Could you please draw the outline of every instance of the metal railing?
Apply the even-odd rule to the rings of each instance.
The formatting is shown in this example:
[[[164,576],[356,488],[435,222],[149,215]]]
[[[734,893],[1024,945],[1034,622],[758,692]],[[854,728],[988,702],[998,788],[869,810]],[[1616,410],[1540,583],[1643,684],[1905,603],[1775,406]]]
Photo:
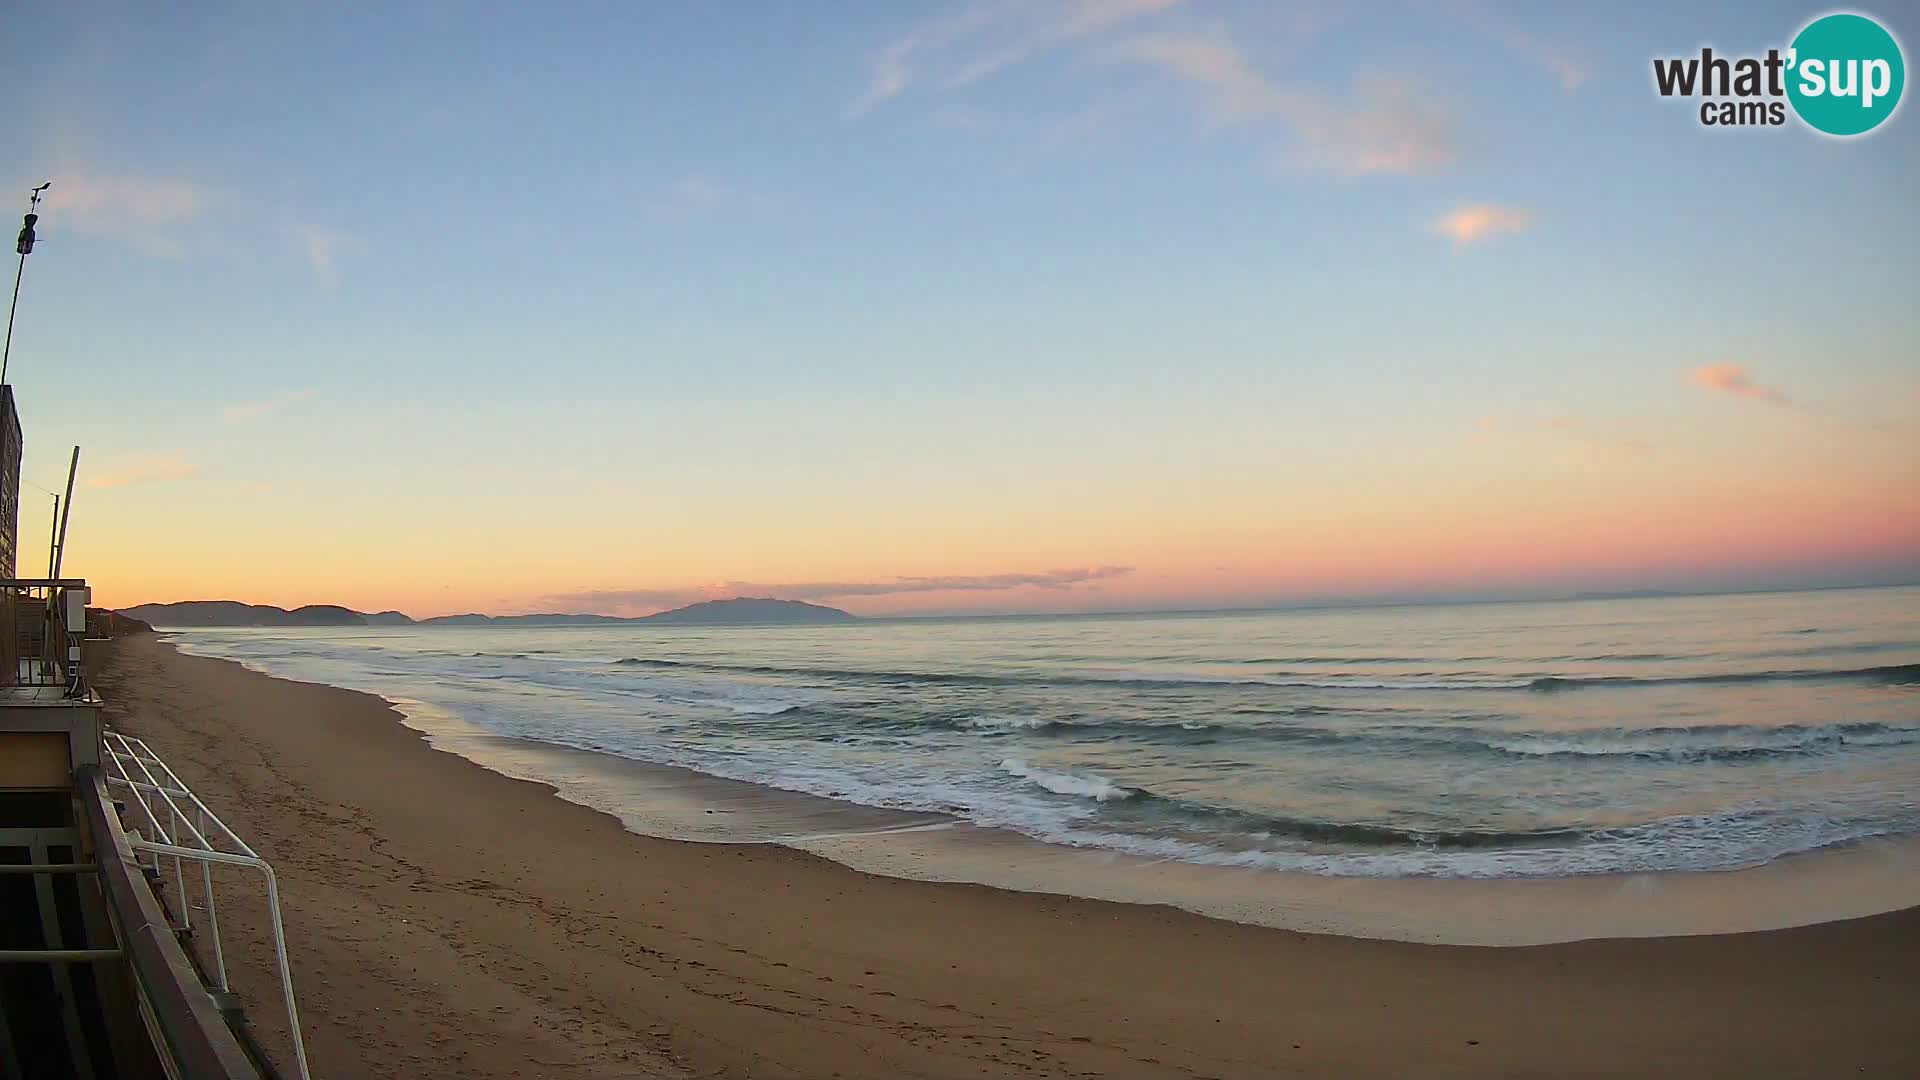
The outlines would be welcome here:
[[[85,610],[92,597],[84,579],[24,579],[0,578],[0,686],[62,688],[64,698],[86,697],[87,692],[81,646],[86,634]]]
[[[220,933],[212,872],[214,864],[250,868],[263,875],[276,961],[299,1078],[311,1080],[292,983],[276,879],[272,868],[209,808],[142,739],[110,731],[103,732],[107,784],[125,789],[155,839],[135,834],[128,840],[134,852],[149,855],[153,872],[163,875],[162,860],[171,860],[176,891],[180,932],[191,933],[193,905],[187,892],[186,862],[198,862],[217,991],[231,994]]]

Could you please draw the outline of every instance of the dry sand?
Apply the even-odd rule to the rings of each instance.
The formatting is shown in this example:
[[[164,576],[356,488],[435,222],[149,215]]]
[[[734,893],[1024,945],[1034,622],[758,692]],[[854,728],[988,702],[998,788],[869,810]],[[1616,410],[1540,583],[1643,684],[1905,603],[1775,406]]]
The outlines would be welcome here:
[[[95,667],[114,724],[150,739],[186,780],[278,869],[309,1051],[318,1077],[909,1076],[1585,1076],[1920,1077],[1920,909],[1797,929],[1725,936],[1591,941],[1519,948],[1420,945],[1309,935],[1216,921],[1175,910],[876,877],[786,847],[691,844],[632,835],[611,818],[432,748],[378,697],[270,678],[221,660],[184,656],[153,636],[104,645]],[[219,887],[228,958],[264,1042],[286,1046],[261,909],[244,874],[231,873]]]

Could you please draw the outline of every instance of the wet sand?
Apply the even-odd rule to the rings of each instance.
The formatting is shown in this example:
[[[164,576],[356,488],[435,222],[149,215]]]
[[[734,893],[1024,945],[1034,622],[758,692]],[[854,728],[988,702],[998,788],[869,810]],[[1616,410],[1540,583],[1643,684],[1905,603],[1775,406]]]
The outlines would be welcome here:
[[[432,747],[384,701],[362,693],[268,678],[225,661],[183,655],[144,635],[103,646],[95,667],[115,724],[144,737],[278,869],[308,1044],[317,1076],[1408,1076],[1907,1076],[1920,1074],[1920,909],[1786,930],[1711,936],[1597,940],[1508,948],[1419,944],[1306,934],[1216,920],[1173,909],[869,875],[787,846],[689,843],[634,835],[613,818]],[[236,980],[265,1043],[285,1047],[262,912],[239,874],[221,881],[221,914]]]

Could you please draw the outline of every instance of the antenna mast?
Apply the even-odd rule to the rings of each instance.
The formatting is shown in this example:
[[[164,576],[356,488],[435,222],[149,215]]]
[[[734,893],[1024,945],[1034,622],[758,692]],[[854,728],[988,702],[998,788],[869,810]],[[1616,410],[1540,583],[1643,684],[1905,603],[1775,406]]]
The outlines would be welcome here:
[[[63,562],[67,525],[71,510],[73,486],[81,449],[76,445],[73,450],[63,507],[59,521],[56,551],[52,572],[52,578],[57,581],[60,576],[60,569]]]
[[[48,571],[49,578],[55,577],[54,571],[58,546],[58,535],[61,501],[61,496],[56,493],[52,494],[53,502],[53,510],[50,522],[50,541]]]
[[[23,225],[17,237],[16,249],[19,256],[5,338],[4,350],[0,350],[0,385],[5,383],[7,366],[10,359],[10,349],[15,315],[26,256],[32,252],[36,240],[35,227],[38,220],[37,207],[43,193],[52,185],[50,181],[31,189],[29,212],[24,216]]]

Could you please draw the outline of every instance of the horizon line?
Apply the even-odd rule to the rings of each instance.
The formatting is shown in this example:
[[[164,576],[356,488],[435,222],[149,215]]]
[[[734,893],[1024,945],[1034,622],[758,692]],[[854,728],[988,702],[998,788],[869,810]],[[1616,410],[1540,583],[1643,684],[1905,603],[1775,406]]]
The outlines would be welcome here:
[[[1257,603],[1203,607],[1130,608],[1087,611],[977,612],[946,612],[861,615],[824,604],[773,597],[735,596],[702,601],[637,616],[614,615],[602,612],[530,612],[498,614],[470,611],[418,618],[393,608],[372,612],[330,603],[305,604],[292,608],[227,599],[150,602],[105,609],[122,615],[135,608],[221,603],[291,612],[311,608],[333,608],[364,617],[398,613],[415,624],[475,617],[497,620],[552,618],[592,618],[624,622],[646,621],[654,616],[705,604],[737,600],[768,600],[828,608],[867,622],[953,619],[1030,618],[1088,618],[1142,615],[1198,615],[1240,612],[1295,611],[1432,606],[1452,606],[1757,595],[1887,588],[1920,587],[1920,578],[1887,582],[1860,582],[1818,585],[1787,585],[1740,588],[1647,588],[1550,592],[1505,596],[1404,596],[1352,597],[1313,601]]]

